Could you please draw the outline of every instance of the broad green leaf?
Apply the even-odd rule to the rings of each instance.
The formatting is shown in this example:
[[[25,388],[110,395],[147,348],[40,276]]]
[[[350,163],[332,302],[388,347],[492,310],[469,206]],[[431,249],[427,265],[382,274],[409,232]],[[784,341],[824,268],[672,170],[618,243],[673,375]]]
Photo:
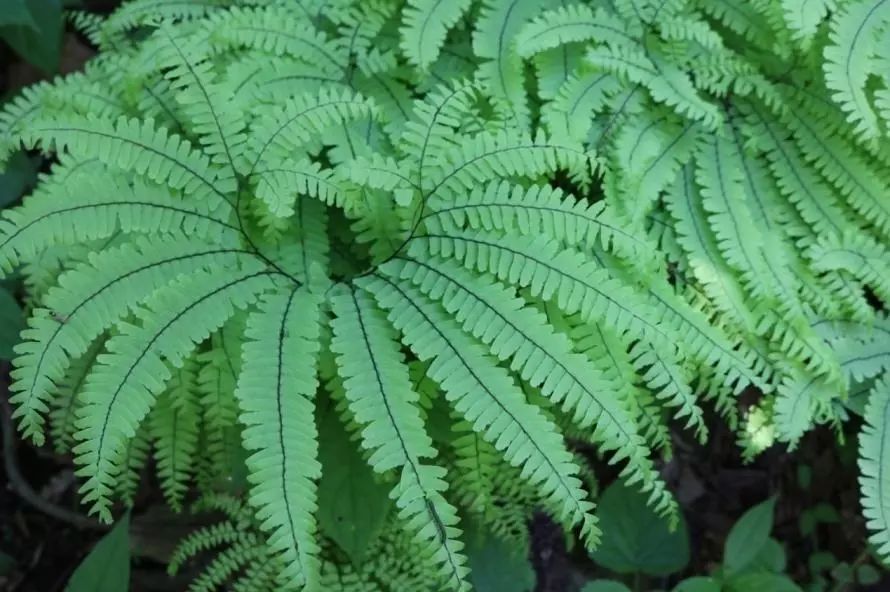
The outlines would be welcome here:
[[[619,573],[639,572],[654,575],[666,575],[683,569],[689,561],[689,544],[685,521],[681,516],[677,529],[671,533],[668,523],[654,512],[647,503],[647,496],[634,488],[629,488],[620,483],[615,483],[606,489],[599,501],[597,513],[602,531],[602,542],[592,556],[599,565]]]
[[[20,305],[16,300],[6,289],[0,288],[0,359],[5,360],[10,360],[14,357],[13,347],[20,341],[20,331],[25,328],[25,322]]]
[[[36,177],[37,169],[37,162],[29,157],[25,153],[20,151],[11,156],[5,168],[0,174],[0,208],[5,207],[19,199],[27,188],[31,185]]]
[[[856,579],[859,584],[866,585],[875,585],[881,578],[880,572],[873,566],[868,564],[860,565],[856,570]]]
[[[693,577],[680,582],[673,590],[673,592],[721,592],[721,587],[718,581],[711,577],[706,577],[700,576],[698,577]]]
[[[800,587],[787,576],[779,574],[763,573],[754,573],[750,574],[744,574],[731,578],[726,585],[727,592],[802,592]]]
[[[596,580],[591,582],[590,582],[583,588],[581,592],[630,592],[630,589],[624,584],[620,582],[612,580]]]
[[[724,549],[724,566],[727,573],[732,574],[740,572],[756,558],[767,543],[773,524],[773,515],[776,499],[771,498],[751,508],[734,524],[727,538]]]
[[[66,592],[129,592],[130,566],[129,512],[114,526],[111,531],[102,538],[78,567],[71,577],[66,588]]]
[[[23,26],[36,28],[36,25],[27,6],[26,0],[2,0],[0,3],[0,26]]]
[[[392,504],[389,495],[389,488],[379,483],[365,460],[359,455],[357,442],[352,441],[333,409],[329,408],[319,417],[319,455],[322,465],[322,475],[318,488],[319,511],[318,520],[322,533],[338,544],[355,565],[360,565],[368,548],[380,533]]]
[[[785,570],[787,562],[784,548],[780,542],[773,538],[769,538],[763,546],[757,556],[751,562],[746,569],[749,571],[767,571],[775,573],[780,573]]]
[[[0,36],[19,54],[29,62],[49,74],[56,73],[59,65],[63,26],[62,5],[60,0],[23,0],[34,22],[28,25],[11,25],[0,27]]]
[[[518,552],[515,545],[511,545],[476,528],[470,522],[465,533],[467,547],[466,550],[471,570],[470,578],[475,592],[529,592],[535,588],[535,574],[527,558]]]

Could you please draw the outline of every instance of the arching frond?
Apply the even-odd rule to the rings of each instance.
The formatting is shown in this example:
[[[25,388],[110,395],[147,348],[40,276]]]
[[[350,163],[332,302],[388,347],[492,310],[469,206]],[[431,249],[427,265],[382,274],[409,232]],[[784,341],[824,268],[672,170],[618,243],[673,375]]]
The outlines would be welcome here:
[[[890,480],[885,469],[887,457],[890,453],[890,440],[885,433],[890,427],[890,377],[886,376],[876,382],[870,393],[864,415],[864,424],[859,439],[859,462],[860,476],[859,481],[864,515],[867,521],[866,526],[872,533],[870,538],[881,557],[886,557],[890,551]]]
[[[425,557],[436,564],[439,576],[455,590],[465,590],[466,561],[461,552],[463,545],[458,539],[459,533],[457,512],[443,495],[447,486],[440,468],[421,462],[436,455],[429,436],[425,433],[417,407],[418,396],[411,387],[406,366],[396,344],[394,332],[382,312],[367,295],[352,289],[347,289],[332,297],[332,307],[335,318],[332,322],[334,336],[331,343],[344,384],[345,392],[357,422],[364,426],[361,433],[363,446],[372,453],[369,463],[375,471],[381,473],[395,469],[399,472],[398,482],[392,494],[402,518],[416,534],[419,543],[423,544]]]
[[[244,307],[260,292],[274,286],[271,272],[254,268],[235,274],[221,274],[197,273],[151,299],[151,307],[136,312],[142,322],[141,326],[118,324],[122,332],[109,340],[106,346],[107,354],[102,354],[86,382],[83,393],[84,405],[77,419],[77,438],[80,442],[75,448],[80,474],[86,478],[81,491],[92,510],[104,520],[110,520],[110,494],[126,448],[126,443],[148,412],[152,402],[163,389],[171,374],[161,356],[175,366],[180,365],[185,355],[194,350],[195,344],[221,325],[234,311],[235,307]]]
[[[269,547],[280,556],[285,569],[280,573],[282,589],[291,590],[313,589],[318,586],[319,566],[315,513],[317,507],[315,482],[322,472],[317,456],[317,441],[313,400],[318,384],[315,368],[318,351],[319,319],[318,300],[302,288],[294,288],[265,297],[248,318],[242,357],[242,368],[235,393],[241,410],[240,419],[245,426],[243,440],[245,449],[253,454],[247,458],[247,467],[254,476],[248,502],[257,509],[262,529],[269,534]]]
[[[400,270],[398,265],[390,265],[386,272],[395,277],[395,281],[378,278],[369,288],[390,312],[390,318],[396,328],[403,332],[407,343],[422,360],[432,359],[427,375],[440,384],[448,399],[482,437],[505,455],[507,461],[521,469],[523,478],[545,491],[550,503],[559,510],[559,517],[575,524],[580,523],[586,540],[593,547],[597,534],[594,518],[588,513],[592,506],[586,499],[576,475],[578,471],[554,426],[541,415],[537,408],[526,403],[523,395],[506,372],[501,369],[466,335],[443,312],[454,314],[454,301],[443,302],[444,310],[418,294],[415,288],[399,280],[399,276],[410,277],[418,268],[409,262]],[[481,318],[463,321],[463,328],[476,336],[487,335],[483,339],[488,344],[510,340],[506,334],[487,338],[491,325],[485,326]],[[495,357],[504,358],[514,352],[493,351]],[[520,373],[527,377],[533,372],[543,373],[542,369],[529,369]],[[515,365],[526,365],[529,360],[515,359]],[[509,422],[499,418],[509,409]],[[426,292],[422,284],[419,291]]]
[[[425,69],[437,59],[448,30],[455,24],[468,9],[471,4],[470,0],[410,0],[403,14],[403,24],[401,30],[401,46],[409,59],[421,68]]]
[[[16,415],[24,434],[38,442],[43,440],[43,416],[46,411],[46,403],[55,383],[64,376],[72,356],[86,350],[96,337],[128,312],[136,309],[147,295],[168,284],[179,275],[213,268],[219,270],[233,269],[240,263],[251,261],[250,253],[238,248],[211,248],[201,243],[183,239],[161,243],[146,240],[94,255],[88,263],[80,265],[60,278],[58,287],[51,289],[43,300],[44,308],[32,315],[16,351],[12,402],[17,405]]]
[[[486,60],[479,67],[476,74],[498,106],[502,114],[520,131],[527,132],[530,128],[528,101],[523,86],[522,61],[517,52],[515,38],[526,22],[539,11],[542,5],[542,0],[485,0],[473,36],[473,48],[477,57]]]
[[[825,48],[825,81],[828,88],[834,92],[833,98],[848,114],[848,120],[854,125],[857,133],[868,139],[876,137],[880,132],[877,118],[867,96],[866,81],[875,68],[874,55],[878,41],[878,32],[890,18],[890,4],[883,0],[856,0],[836,11],[831,20],[831,44]]]
[[[234,178],[226,176],[219,170],[212,167],[207,157],[194,151],[188,142],[163,128],[157,128],[152,119],[140,120],[122,117],[115,122],[92,118],[76,118],[41,121],[30,126],[22,141],[29,147],[40,146],[68,152],[81,158],[96,158],[108,166],[134,172],[156,182],[195,197],[222,200],[235,189]]]
[[[183,366],[172,372],[172,377],[166,391],[159,396],[156,404],[149,416],[149,428],[155,447],[159,475],[163,492],[170,506],[177,511],[181,510],[188,482],[195,470],[198,445],[198,403],[196,387],[196,366],[193,359],[188,359]]]

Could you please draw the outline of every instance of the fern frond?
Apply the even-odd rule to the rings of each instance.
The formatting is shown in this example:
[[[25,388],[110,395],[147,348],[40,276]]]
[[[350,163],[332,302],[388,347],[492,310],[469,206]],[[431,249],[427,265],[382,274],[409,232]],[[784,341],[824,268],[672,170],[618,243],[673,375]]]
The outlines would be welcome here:
[[[515,42],[519,55],[526,58],[538,53],[566,44],[585,41],[594,41],[612,46],[619,45],[639,47],[639,40],[634,36],[629,34],[621,20],[610,15],[603,9],[595,9],[582,4],[569,4],[545,12],[524,27],[517,36]]]
[[[132,506],[140,484],[145,468],[149,461],[151,449],[151,439],[148,427],[144,422],[136,430],[135,434],[128,442],[122,459],[119,464],[121,468],[114,484],[113,493],[121,499],[127,506]]]
[[[48,190],[29,196],[22,207],[15,210],[4,210],[0,223],[0,271],[7,273],[21,262],[30,260],[46,249],[57,246],[75,245],[99,239],[108,239],[119,232],[143,234],[183,233],[227,244],[237,235],[237,227],[218,217],[202,202],[185,204],[171,196],[168,190],[136,181],[131,184],[118,177],[91,178],[87,176],[80,176],[63,184],[50,186]]]
[[[405,336],[405,341],[422,360],[433,359],[427,374],[440,385],[450,402],[483,437],[503,454],[509,463],[521,469],[522,477],[545,492],[551,505],[559,508],[559,517],[580,525],[587,544],[593,548],[597,540],[597,530],[583,491],[576,476],[578,472],[555,427],[536,408],[525,403],[523,394],[504,371],[500,371],[494,363],[438,309],[403,281],[379,280],[373,290],[376,296],[390,312],[390,320]],[[425,281],[424,267],[407,261],[393,261],[382,270],[391,277],[409,279],[434,301],[441,299],[445,311],[455,315],[461,297],[476,297],[478,305],[487,307],[485,312],[475,317],[456,315],[464,329],[491,347],[504,343],[503,349],[493,349],[492,353],[501,360],[513,356],[513,367],[525,378],[540,380],[551,366],[532,367],[545,351],[552,363],[559,354],[551,349],[546,349],[521,329],[502,326],[517,317],[525,321],[523,329],[537,330],[546,345],[561,344],[567,354],[570,350],[567,341],[560,343],[555,335],[547,335],[539,318],[533,319],[516,309],[516,299],[512,299],[512,316],[506,307],[493,308],[490,299],[495,286],[481,299],[465,285],[463,292],[455,292],[458,284],[452,283],[442,288],[432,288],[433,281]],[[438,280],[455,281],[443,273]],[[474,282],[474,287],[485,289],[485,284]],[[526,346],[521,348],[511,345],[523,341]],[[548,386],[558,383],[560,379],[552,379]],[[495,327],[501,327],[501,333],[496,334]]]
[[[49,419],[51,437],[54,448],[58,453],[63,453],[70,449],[74,442],[75,420],[81,403],[79,396],[81,388],[104,345],[105,340],[101,337],[94,341],[87,351],[71,364],[62,380],[57,381],[51,400]],[[27,428],[21,428],[24,433],[28,433]]]
[[[827,236],[808,251],[807,256],[814,271],[820,272],[831,271],[846,271],[862,283],[871,287],[882,302],[890,304],[890,255],[887,250],[862,233],[856,233],[843,236]]]
[[[670,446],[670,435],[652,396],[636,385],[638,378],[626,342],[601,322],[574,322],[569,333],[576,351],[585,355],[600,371],[603,379],[611,382],[610,391],[618,394],[619,399],[627,403],[639,426],[639,431],[655,449],[667,450]],[[552,311],[548,316],[553,319]]]
[[[649,212],[661,193],[670,186],[681,166],[690,160],[699,139],[700,127],[692,123],[680,126],[666,118],[651,123],[641,117],[631,124],[622,126],[621,133],[616,137],[614,150],[622,156],[615,158],[620,175],[621,207],[632,220],[640,220]]]
[[[883,0],[856,0],[847,4],[832,15],[830,36],[831,42],[824,50],[825,85],[833,92],[832,98],[847,114],[847,120],[855,126],[856,133],[867,139],[872,139],[881,134],[877,117],[868,99],[866,88],[866,81],[875,68],[874,57],[878,40],[878,33],[890,19],[890,4]]]
[[[471,192],[458,194],[452,198],[434,197],[427,202],[428,211],[420,218],[429,233],[445,233],[467,227],[476,230],[511,232],[530,237],[544,235],[566,246],[585,251],[600,246],[632,261],[654,263],[654,246],[635,232],[602,202],[591,204],[577,200],[571,195],[547,186],[534,185],[527,188],[504,181],[493,181],[483,187],[478,187]]]
[[[264,202],[273,216],[285,219],[293,215],[300,195],[309,196],[330,205],[336,205],[348,211],[357,208],[356,192],[340,180],[334,172],[306,159],[301,159],[296,161],[286,161],[271,168],[256,171],[253,175],[257,178],[256,197]]]
[[[714,136],[705,140],[700,145],[697,160],[696,179],[701,187],[702,207],[709,213],[708,217],[714,231],[718,246],[728,263],[739,273],[746,287],[755,298],[766,298],[774,296],[776,291],[767,269],[768,265],[762,248],[763,239],[751,238],[761,235],[746,201],[741,174],[741,165],[727,139]]]
[[[459,80],[453,84],[437,86],[430,91],[422,101],[416,101],[411,116],[399,138],[398,146],[404,157],[416,162],[416,177],[412,180],[419,186],[424,186],[423,178],[427,171],[428,158],[436,154],[442,154],[455,147],[455,142],[450,134],[460,126],[462,117],[469,110],[473,92],[477,89],[477,85],[464,80]]]
[[[684,353],[694,359],[700,367],[709,369],[737,394],[746,386],[750,384],[765,390],[769,390],[764,378],[769,372],[769,367],[762,363],[762,358],[751,348],[733,340],[718,328],[711,325],[703,314],[677,295],[665,280],[660,279],[651,283],[647,289],[648,303],[654,310],[660,326],[673,343],[682,344],[681,348]]]
[[[206,451],[198,470],[199,485],[204,489],[203,484],[225,482],[232,479],[231,468],[241,456],[238,409],[235,391],[241,367],[240,340],[243,334],[243,315],[237,315],[224,324],[222,329],[212,336],[209,350],[196,354],[200,367],[197,378],[197,388],[201,410],[202,448]]]
[[[101,118],[73,118],[33,122],[22,137],[27,147],[39,146],[68,152],[82,159],[96,158],[110,167],[133,172],[197,198],[217,198],[224,201],[235,188],[235,179],[212,167],[207,157],[193,150],[187,141],[161,127],[157,127],[152,119],[139,120],[122,117],[113,123]]]
[[[226,0],[130,0],[125,3],[106,20],[102,32],[106,35],[113,35],[120,34],[132,29],[149,24],[160,17],[179,20],[194,20],[229,4]]]
[[[595,71],[583,72],[570,77],[562,86],[553,100],[542,105],[542,119],[552,137],[566,136],[578,142],[586,139],[591,126],[591,115],[603,109],[609,98],[618,93],[623,87],[621,80],[610,72]]]
[[[786,123],[791,129],[800,148],[804,155],[841,194],[854,209],[875,225],[885,240],[890,239],[890,207],[884,195],[888,182],[841,138],[826,135],[815,121],[803,114],[788,110]]]
[[[363,446],[372,452],[369,464],[378,473],[398,469],[400,476],[391,496],[395,500],[401,518],[405,520],[424,548],[424,554],[436,567],[439,577],[456,590],[468,590],[465,578],[467,573],[466,560],[461,553],[463,546],[458,539],[457,513],[443,495],[447,486],[443,479],[444,471],[438,467],[422,463],[422,459],[435,457],[436,452],[429,437],[424,430],[417,406],[418,396],[411,388],[407,367],[397,346],[394,332],[383,313],[368,296],[349,287],[330,297],[335,318],[332,323],[334,335],[330,347],[336,355],[340,374],[343,378],[346,396],[357,421],[364,426],[361,433]]]
[[[507,177],[532,177],[561,169],[567,170],[573,178],[583,182],[592,177],[593,161],[581,146],[568,142],[557,142],[541,134],[534,138],[512,132],[503,132],[496,134],[482,134],[440,156],[435,174],[429,176],[424,188],[427,200],[441,193],[451,197],[487,181]]]
[[[239,263],[252,260],[249,253],[239,248],[212,248],[200,243],[182,239],[162,242],[145,240],[93,255],[88,262],[59,277],[59,286],[51,289],[43,299],[42,306],[29,318],[29,328],[23,331],[23,340],[16,348],[15,368],[11,375],[14,381],[11,390],[15,393],[10,399],[17,407],[15,414],[24,435],[37,442],[43,441],[43,415],[46,411],[46,401],[53,389],[54,383],[63,377],[71,358],[87,350],[90,344],[101,332],[137,306],[144,298],[180,275],[210,268],[223,270],[235,268]]]
[[[817,234],[832,233],[844,234],[846,216],[838,203],[833,191],[819,175],[804,160],[799,150],[777,127],[777,121],[764,116],[755,109],[751,109],[755,125],[751,132],[757,139],[758,144],[762,145],[770,162],[770,168],[781,192],[797,209],[801,217],[810,225]]]
[[[621,74],[634,83],[646,87],[654,100],[664,104],[676,111],[679,115],[703,122],[708,129],[713,129],[718,126],[722,118],[716,107],[701,97],[689,77],[683,70],[654,54],[648,54],[638,50],[621,47],[605,47],[592,49],[587,55],[587,60],[597,67]]]
[[[155,406],[149,416],[148,425],[154,444],[157,468],[165,498],[175,512],[181,511],[187,487],[187,483],[194,473],[198,448],[199,413],[196,386],[196,365],[193,358],[189,358],[183,366],[172,372],[172,378],[166,391],[159,395]]]
[[[820,26],[829,12],[835,9],[836,0],[781,0],[785,22],[796,38],[805,41],[811,40],[816,34]]]
[[[407,274],[421,289],[436,298],[442,298],[446,309],[457,317],[466,329],[492,348],[492,353],[502,359],[512,356],[514,369],[529,383],[540,388],[555,403],[561,403],[565,411],[571,413],[575,422],[583,427],[594,426],[594,438],[607,451],[614,449],[616,459],[629,458],[625,474],[631,481],[642,480],[643,489],[651,492],[651,497],[658,509],[670,516],[676,511],[675,503],[652,472],[645,448],[625,407],[609,398],[598,397],[596,393],[608,388],[609,384],[598,377],[581,356],[572,352],[570,342],[548,327],[540,315],[527,310],[517,310],[518,300],[496,285],[472,279],[472,275],[443,261],[427,264],[423,262],[424,254],[417,253],[420,258],[414,265],[414,273]],[[608,316],[610,324],[635,326],[630,319],[619,321],[620,312],[602,300],[591,304],[592,296],[569,296],[567,287],[557,288],[554,284],[560,279],[548,280],[535,273],[533,264],[527,267],[537,277],[531,280],[530,290],[537,296],[548,298],[541,290],[558,289],[561,308],[572,308],[565,303],[568,298],[585,301],[587,315]],[[505,255],[502,263],[493,265],[501,270],[516,269]],[[524,284],[523,280],[507,276],[499,278],[514,284]],[[483,260],[463,259],[468,268]],[[440,253],[432,246],[430,253],[447,256],[447,251]],[[462,311],[465,304],[475,315]],[[604,291],[607,280],[598,284]],[[476,301],[476,306],[472,309],[469,303]],[[548,282],[546,288],[537,282]],[[616,290],[609,294],[615,298]]]
[[[529,288],[534,296],[551,301],[568,314],[579,312],[586,319],[595,319],[606,323],[620,333],[631,332],[634,336],[643,337],[654,343],[670,343],[662,329],[651,321],[642,299],[603,269],[586,260],[576,251],[560,249],[555,242],[542,236],[530,241],[510,236],[502,237],[481,232],[461,231],[442,235],[438,234],[418,235],[412,241],[409,254],[416,257],[424,257],[426,252],[433,256],[457,259],[469,268],[492,273],[503,282]]]
[[[235,158],[246,138],[245,129],[244,105],[232,101],[231,95],[224,86],[217,82],[212,62],[203,56],[203,48],[201,42],[192,38],[178,38],[174,26],[167,24],[161,26],[145,46],[150,62],[147,66],[153,71],[161,70],[169,81],[173,92],[191,131],[197,135],[204,154],[210,157],[211,162],[223,168],[226,177],[235,177]]]
[[[195,273],[187,280],[176,283],[150,300],[152,307],[136,312],[143,325],[119,324],[121,333],[109,340],[106,346],[107,354],[102,354],[86,382],[83,393],[84,405],[77,420],[78,431],[75,437],[81,442],[73,449],[77,455],[78,474],[86,478],[81,491],[92,510],[104,520],[110,520],[110,494],[127,440],[132,437],[139,423],[147,414],[155,398],[163,389],[171,374],[161,356],[176,367],[181,364],[184,356],[193,350],[197,342],[205,338],[231,315],[236,307],[245,307],[257,294],[274,286],[272,272],[248,266],[246,271],[233,274]]]
[[[870,393],[864,415],[864,423],[859,438],[859,480],[862,506],[867,528],[872,532],[870,539],[880,557],[887,557],[890,552],[890,477],[886,470],[886,460],[890,452],[890,440],[885,432],[890,428],[890,375],[886,375],[876,382]]]
[[[691,271],[713,304],[744,332],[758,333],[757,319],[751,311],[743,289],[736,276],[723,260],[703,209],[696,185],[692,166],[687,165],[679,173],[674,187],[665,194],[666,206],[675,221],[678,243],[682,246]]]
[[[223,545],[235,543],[251,536],[230,520],[226,520],[199,529],[179,541],[168,563],[168,573],[176,574],[187,560],[201,553]]]
[[[203,26],[210,36],[210,41],[219,52],[236,48],[246,48],[258,50],[278,57],[287,56],[322,67],[330,74],[342,74],[348,62],[346,52],[317,30],[305,13],[273,5],[263,7],[236,7],[214,15],[204,21]]]
[[[530,116],[528,102],[524,87],[521,58],[518,54],[515,39],[525,23],[538,12],[543,4],[542,0],[484,0],[473,35],[473,48],[477,57],[487,60],[478,66],[477,75],[508,121],[520,131],[525,132],[530,130]]]
[[[239,170],[250,178],[258,171],[277,168],[279,164],[292,159],[303,151],[307,142],[335,124],[366,118],[373,113],[373,104],[355,93],[322,88],[317,94],[303,94],[290,99],[280,106],[276,107],[254,122]]]
[[[321,476],[321,466],[317,459],[317,442],[313,400],[318,384],[315,374],[320,319],[317,300],[304,289],[294,288],[262,299],[258,309],[248,317],[242,356],[242,370],[239,376],[236,394],[241,412],[244,448],[252,453],[246,462],[253,482],[248,502],[256,508],[262,529],[269,532],[269,547],[281,557],[284,567],[281,577],[283,589],[314,589],[318,584],[319,564],[314,513],[317,506],[315,480]]]
[[[410,0],[402,15],[401,39],[400,45],[410,61],[425,70],[437,59],[448,32],[470,7],[471,0]]]
[[[466,421],[458,421],[452,428],[454,436],[450,442],[456,458],[454,464],[457,471],[454,471],[452,485],[459,503],[474,512],[484,515],[489,512],[493,502],[492,492],[499,468],[498,461],[498,450],[473,429],[472,424]]]
[[[707,440],[708,431],[703,418],[703,413],[690,386],[691,381],[683,367],[667,356],[641,342],[631,347],[630,354],[642,380],[663,404],[676,409],[674,416],[680,420],[685,420],[685,428],[694,428],[697,439],[702,443]]]

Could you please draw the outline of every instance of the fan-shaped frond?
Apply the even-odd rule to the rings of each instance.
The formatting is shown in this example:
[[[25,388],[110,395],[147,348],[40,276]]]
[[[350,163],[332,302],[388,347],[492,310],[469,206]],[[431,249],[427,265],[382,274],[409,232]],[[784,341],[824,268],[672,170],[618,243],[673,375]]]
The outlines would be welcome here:
[[[329,74],[342,74],[347,64],[346,52],[331,41],[322,33],[316,30],[305,11],[294,10],[274,5],[248,8],[236,7],[212,16],[203,25],[210,36],[211,43],[221,52],[228,49],[239,48],[253,49],[277,56],[289,56],[305,62],[323,67]],[[296,6],[302,7],[301,2],[294,2]]]
[[[428,177],[424,187],[426,197],[430,198],[440,193],[449,196],[456,195],[483,182],[504,177],[532,177],[561,169],[568,171],[573,177],[582,182],[590,178],[593,166],[592,159],[583,148],[571,142],[551,140],[542,134],[534,138],[511,132],[503,132],[496,134],[481,134],[439,157],[435,174]]]
[[[849,205],[874,224],[884,239],[890,239],[890,207],[884,195],[889,182],[872,167],[852,147],[839,137],[827,135],[819,129],[819,125],[808,116],[788,110],[786,123],[791,129],[799,146],[805,157],[846,198]]]
[[[253,124],[240,170],[250,178],[259,171],[276,168],[282,163],[293,159],[303,151],[307,142],[335,124],[366,118],[372,114],[373,108],[371,102],[349,91],[340,91],[322,88],[317,94],[306,93],[290,99],[266,113]]]

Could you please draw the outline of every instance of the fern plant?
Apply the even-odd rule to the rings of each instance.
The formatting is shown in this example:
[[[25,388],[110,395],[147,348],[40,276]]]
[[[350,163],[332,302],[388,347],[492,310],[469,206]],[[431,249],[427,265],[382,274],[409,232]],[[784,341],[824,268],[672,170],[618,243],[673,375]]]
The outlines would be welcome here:
[[[679,509],[659,476],[652,453],[670,454],[669,421],[706,440],[703,405],[712,405],[733,426],[749,456],[778,441],[794,444],[815,424],[838,425],[849,416],[846,394],[890,368],[886,242],[890,234],[882,80],[871,85],[884,19],[881,1],[815,2],[804,12],[794,2],[460,0],[208,1],[131,0],[105,20],[80,13],[70,19],[101,51],[82,72],[28,88],[0,114],[0,153],[39,149],[54,161],[34,192],[0,221],[0,268],[25,270],[32,312],[13,370],[15,415],[25,437],[75,452],[83,501],[104,520],[111,520],[116,500],[130,501],[150,453],[170,505],[177,509],[198,494],[219,504],[234,471],[246,474],[245,502],[225,501],[230,520],[185,542],[181,558],[214,544],[230,544],[195,590],[240,578],[237,590],[387,589],[376,564],[358,565],[319,521],[319,483],[331,469],[319,460],[319,440],[351,437],[370,471],[355,488],[383,484],[394,508],[370,544],[387,558],[409,547],[398,569],[421,589],[469,589],[462,524],[473,515],[497,535],[522,539],[522,519],[533,507],[543,507],[592,548],[599,538],[586,469],[565,438],[591,442],[668,521]],[[861,442],[864,504],[877,543],[890,550],[882,448],[887,377],[875,381]],[[748,386],[762,394],[754,407],[740,410],[735,397]],[[321,408],[335,408],[343,433],[315,419]]]

